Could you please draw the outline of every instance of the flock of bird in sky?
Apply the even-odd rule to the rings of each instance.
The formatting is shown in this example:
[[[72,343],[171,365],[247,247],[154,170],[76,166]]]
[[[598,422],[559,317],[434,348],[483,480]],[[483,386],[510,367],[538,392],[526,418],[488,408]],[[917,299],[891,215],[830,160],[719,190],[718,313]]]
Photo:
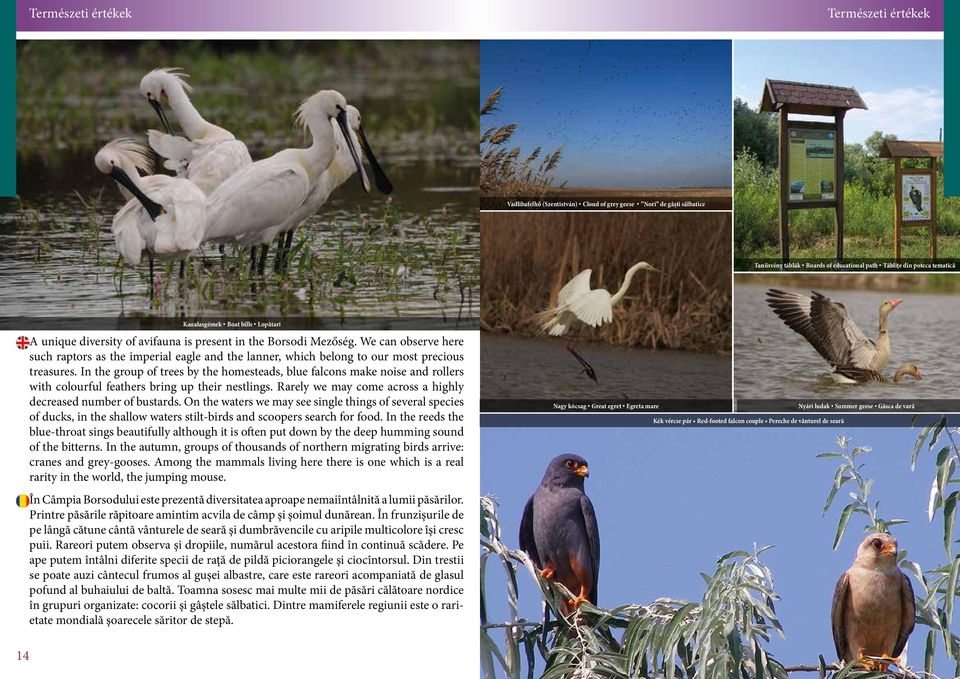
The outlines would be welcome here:
[[[367,193],[372,188],[360,154],[367,156],[377,188],[387,195],[394,189],[373,153],[364,132],[360,112],[335,90],[322,90],[305,99],[295,113],[299,128],[309,132],[313,141],[308,148],[288,148],[254,162],[245,144],[229,131],[204,119],[188,97],[191,89],[180,69],[164,68],[151,71],[140,81],[140,92],[155,111],[165,131],[148,130],[149,148],[135,138],[123,137],[111,141],[99,150],[94,161],[98,170],[113,179],[128,202],[115,215],[111,228],[118,250],[127,263],[137,266],[145,256],[150,262],[150,295],[154,294],[154,260],[179,260],[182,278],[185,259],[204,243],[235,244],[250,247],[251,272],[263,275],[270,242],[277,240],[275,271],[285,270],[295,229],[322,207],[334,190],[356,173]],[[154,173],[150,148],[163,159],[163,167],[176,175]],[[173,123],[178,123],[182,133],[176,133]]]
[[[565,162],[559,174],[575,186],[608,185],[613,179],[603,174],[594,184],[590,180],[604,162],[629,158],[632,165],[650,165],[664,174],[665,185],[685,185],[682,173],[675,177],[668,161],[682,158],[699,169],[692,185],[713,184],[701,175],[706,165],[713,183],[729,182],[729,120],[731,101],[717,70],[730,53],[712,45],[689,45],[677,40],[654,46],[640,41],[616,41],[598,46],[592,41],[519,41],[499,44],[483,54],[485,87],[506,85],[510,100],[505,114],[519,126],[514,138],[523,145],[563,146]],[[654,178],[634,167],[622,168],[624,186],[640,182],[648,186]]]
[[[585,601],[597,606],[600,568],[600,537],[599,522],[592,503],[584,490],[584,481],[590,474],[586,459],[574,454],[561,454],[550,461],[540,483],[525,505],[519,529],[519,543],[539,571],[540,576],[549,582],[562,584],[573,596],[560,604],[560,613],[575,620],[577,608]],[[836,585],[831,606],[831,625],[838,659],[846,663],[854,663],[875,671],[885,671],[890,663],[899,665],[909,637],[915,626],[916,604],[909,578],[898,566],[898,545],[894,537],[887,533],[873,533],[862,539],[851,567],[841,575]]]

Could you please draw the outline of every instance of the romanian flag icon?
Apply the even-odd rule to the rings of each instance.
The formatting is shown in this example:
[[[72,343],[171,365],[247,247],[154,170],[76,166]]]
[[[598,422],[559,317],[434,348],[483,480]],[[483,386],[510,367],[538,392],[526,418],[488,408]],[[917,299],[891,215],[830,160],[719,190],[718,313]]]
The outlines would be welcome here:
[[[18,507],[23,508],[27,507],[30,503],[30,497],[25,494],[21,494],[16,497],[16,503]]]

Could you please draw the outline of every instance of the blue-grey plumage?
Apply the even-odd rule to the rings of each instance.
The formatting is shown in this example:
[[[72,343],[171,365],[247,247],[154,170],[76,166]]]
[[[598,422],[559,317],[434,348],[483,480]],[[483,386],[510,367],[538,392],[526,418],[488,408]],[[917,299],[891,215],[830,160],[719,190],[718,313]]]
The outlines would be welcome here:
[[[574,598],[566,602],[565,614],[576,608],[585,600],[596,606],[600,558],[600,547],[598,523],[592,503],[584,491],[584,480],[589,474],[588,463],[576,454],[562,454],[551,460],[540,484],[525,506],[520,526],[520,547],[527,552],[545,579],[561,583],[574,594]]]

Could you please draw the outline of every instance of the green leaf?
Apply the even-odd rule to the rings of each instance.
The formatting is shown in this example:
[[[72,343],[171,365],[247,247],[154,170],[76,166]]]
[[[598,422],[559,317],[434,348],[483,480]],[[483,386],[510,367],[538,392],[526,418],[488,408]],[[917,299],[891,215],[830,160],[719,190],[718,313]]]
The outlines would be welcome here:
[[[508,671],[508,667],[506,662],[495,643],[491,640],[485,630],[481,630],[481,646],[484,651],[491,654],[498,660],[505,671]],[[495,679],[495,673],[492,677]]]
[[[952,622],[952,618],[958,578],[960,574],[960,555],[953,559],[951,567],[946,591],[944,599],[944,611],[946,615],[948,625]]]
[[[935,656],[936,644],[936,633],[934,630],[930,630],[927,635],[925,653],[924,668],[927,675],[932,676],[933,666]]]
[[[836,550],[840,542],[851,516],[855,510],[855,506],[851,503],[846,506],[843,510],[840,517],[835,538],[833,545],[833,549]]]
[[[717,563],[719,564],[734,558],[745,558],[751,555],[747,552],[742,550],[736,550],[727,553],[718,558]]]
[[[837,494],[840,489],[840,486],[833,486],[830,491],[828,495],[824,504],[822,512],[822,516],[825,516],[833,502]]]
[[[954,529],[957,500],[960,491],[955,491],[946,498],[944,505],[944,548],[948,558],[951,558],[951,546]]]
[[[742,664],[742,643],[737,629],[735,628],[726,636],[727,644],[733,659],[734,665],[738,672]]]
[[[945,427],[947,422],[946,417],[942,417],[936,424],[928,446],[928,450],[931,450],[936,443],[941,433]]]
[[[948,458],[950,454],[950,446],[945,446],[938,452],[937,459],[936,463],[938,467],[944,464]]]
[[[932,428],[932,425],[928,425],[921,430],[921,432],[916,441],[914,447],[911,457],[910,467],[911,471],[914,471],[917,460],[924,441]]]

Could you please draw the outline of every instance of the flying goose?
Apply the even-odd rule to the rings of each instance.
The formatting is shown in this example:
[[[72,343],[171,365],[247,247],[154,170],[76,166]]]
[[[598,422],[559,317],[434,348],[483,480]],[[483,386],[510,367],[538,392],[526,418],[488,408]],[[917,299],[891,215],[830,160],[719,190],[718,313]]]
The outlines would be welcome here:
[[[815,291],[808,297],[799,293],[770,289],[767,294],[766,302],[786,325],[805,338],[832,367],[842,366],[881,372],[889,361],[891,351],[887,323],[888,314],[901,303],[901,298],[884,301],[879,308],[879,332],[876,340],[868,339],[855,323],[844,305]]]
[[[904,378],[908,376],[916,380],[921,380],[923,376],[917,365],[912,362],[906,362],[899,367],[892,378],[878,371],[846,366],[837,367],[833,375],[834,380],[839,383],[862,383],[866,382],[901,383]]]

